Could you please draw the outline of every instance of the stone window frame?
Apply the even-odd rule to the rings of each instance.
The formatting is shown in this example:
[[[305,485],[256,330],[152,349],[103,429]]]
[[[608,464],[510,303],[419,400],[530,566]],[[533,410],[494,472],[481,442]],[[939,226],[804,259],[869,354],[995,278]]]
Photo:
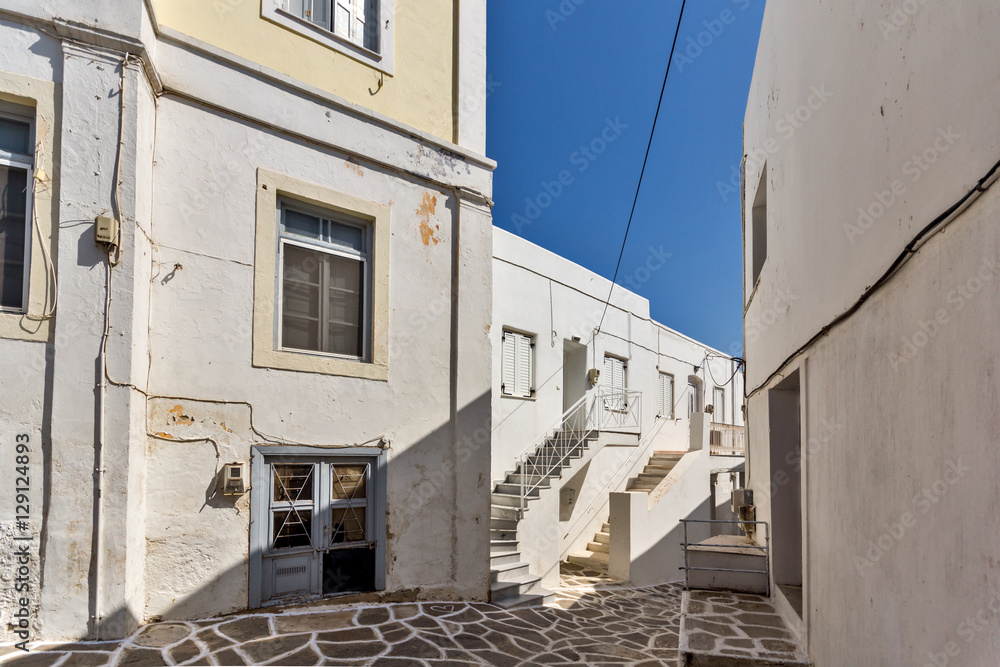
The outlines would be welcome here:
[[[45,315],[53,306],[55,287],[53,279],[55,273],[56,244],[54,216],[56,210],[53,192],[57,190],[58,175],[53,167],[55,163],[54,147],[57,124],[57,83],[6,72],[0,72],[0,99],[3,103],[35,112],[32,124],[34,138],[33,173],[31,180],[33,192],[28,213],[35,217],[29,226],[31,230],[26,312],[0,311],[0,338],[44,342],[51,339],[54,314]]]
[[[254,271],[253,343],[252,362],[255,367],[269,368],[382,381],[388,381],[389,266],[390,213],[388,207],[260,167],[257,173],[256,229]],[[278,213],[281,200],[294,200],[310,206],[326,209],[363,221],[371,227],[373,243],[370,251],[371,275],[370,353],[365,360],[335,357],[323,354],[279,348],[276,333],[276,287],[279,280],[277,261]]]

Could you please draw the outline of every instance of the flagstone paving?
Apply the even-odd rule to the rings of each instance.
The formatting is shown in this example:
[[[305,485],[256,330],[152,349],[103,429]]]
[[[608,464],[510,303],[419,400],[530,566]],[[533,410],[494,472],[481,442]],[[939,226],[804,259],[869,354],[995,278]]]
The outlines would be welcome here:
[[[166,622],[147,625],[122,642],[86,643],[35,646],[31,652],[3,655],[0,662],[19,667],[122,667],[156,665],[375,665],[381,667],[406,667],[420,665],[495,665],[501,667],[524,665],[676,665],[682,589],[678,583],[637,589],[597,573],[569,565],[565,568],[553,607],[507,611],[485,603],[409,603],[363,606],[285,609],[274,613],[260,613],[189,622]]]

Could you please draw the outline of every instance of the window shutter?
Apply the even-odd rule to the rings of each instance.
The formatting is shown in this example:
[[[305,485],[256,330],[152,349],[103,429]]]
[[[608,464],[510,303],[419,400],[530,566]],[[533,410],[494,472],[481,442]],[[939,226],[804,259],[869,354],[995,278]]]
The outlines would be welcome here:
[[[659,378],[659,416],[666,418],[673,418],[673,377],[666,374],[661,374]]]
[[[516,362],[517,342],[515,333],[504,332],[503,337],[502,382],[502,394],[510,396],[515,395],[517,381]]]
[[[606,356],[604,363],[604,370],[601,376],[601,384],[609,389],[616,390],[622,390],[625,388],[624,373],[624,362],[620,359],[614,357]]]
[[[714,395],[715,393],[714,400],[715,421],[718,423],[725,423],[726,416],[725,411],[725,391],[721,388],[715,388]]]
[[[532,356],[533,350],[531,345],[532,339],[528,336],[517,334],[518,343],[517,364],[517,395],[526,398],[530,398],[532,388],[531,384]]]
[[[616,359],[614,360],[615,374],[615,389],[625,389],[624,364],[623,360]]]

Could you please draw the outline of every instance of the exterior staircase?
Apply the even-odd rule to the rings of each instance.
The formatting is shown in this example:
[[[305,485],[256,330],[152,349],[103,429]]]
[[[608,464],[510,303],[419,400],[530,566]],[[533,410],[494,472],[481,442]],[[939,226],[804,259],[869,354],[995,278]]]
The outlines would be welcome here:
[[[648,493],[655,489],[670,472],[686,452],[677,452],[655,451],[643,471],[637,477],[630,479],[625,490],[630,491],[644,491]],[[567,558],[569,562],[598,572],[608,572],[610,549],[610,525],[606,519],[600,531],[595,534],[594,540],[587,544],[587,551],[571,555]]]
[[[490,600],[493,604],[508,609],[546,605],[553,601],[555,593],[541,587],[541,576],[530,574],[528,563],[522,562],[518,548],[518,526],[531,501],[538,498],[543,490],[551,488],[551,480],[560,478],[563,470],[574,460],[583,457],[591,441],[597,437],[597,431],[584,432],[563,430],[555,432],[538,446],[533,453],[520,459],[514,470],[508,472],[504,481],[497,484],[491,497]]]

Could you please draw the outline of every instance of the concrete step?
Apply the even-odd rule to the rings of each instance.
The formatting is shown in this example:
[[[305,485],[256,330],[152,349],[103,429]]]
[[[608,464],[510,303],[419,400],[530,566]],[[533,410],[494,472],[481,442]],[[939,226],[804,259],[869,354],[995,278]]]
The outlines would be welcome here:
[[[491,603],[497,606],[506,609],[517,609],[546,606],[553,604],[555,599],[555,592],[546,589],[540,588],[531,594],[505,598]]]
[[[628,485],[627,490],[632,491],[644,491],[649,492],[656,488],[657,483],[653,483],[649,482],[631,480]]]
[[[609,554],[609,544],[607,544],[596,542],[588,542],[587,549],[594,553],[602,553]]]
[[[668,475],[672,470],[674,466],[646,465],[644,468],[643,473],[648,474],[660,474],[664,476]]]
[[[491,495],[491,504],[494,505],[504,506],[517,509],[521,507],[522,499],[519,494],[514,494],[498,493],[496,492]]]
[[[519,551],[495,552],[491,551],[490,560],[491,569],[498,566],[508,564],[521,562],[520,554]]]
[[[490,534],[490,539],[491,543],[509,541],[517,541],[517,528],[513,529],[501,529],[497,530],[491,529]]]
[[[514,496],[520,498],[522,491],[521,486],[518,484],[501,483],[496,485],[494,492],[494,498],[498,494]],[[529,490],[526,489],[526,496],[530,498],[540,496],[540,489],[536,488]]]
[[[653,473],[649,473],[643,472],[638,475],[637,479],[643,479],[653,481],[658,483],[664,479],[667,475],[657,472]]]
[[[516,552],[518,549],[518,544],[517,540],[499,540],[495,541],[491,540],[490,545],[490,551],[491,555],[495,553],[501,553]]]
[[[671,451],[665,451],[655,450],[653,453],[653,457],[667,457],[679,459],[689,452]]]
[[[610,544],[610,532],[599,532],[595,534],[595,542],[603,544]]]
[[[510,580],[512,578],[529,574],[529,564],[521,561],[513,561],[499,564],[491,564],[490,577],[491,586],[497,582]]]
[[[597,553],[583,552],[576,554],[571,554],[568,558],[568,562],[593,570],[606,573],[609,561],[609,554],[603,553]]]
[[[510,519],[494,517],[491,517],[490,522],[490,526],[491,530],[516,530],[519,523],[518,519]]]
[[[610,533],[610,523],[606,522],[602,524],[601,532]]]
[[[507,484],[511,484],[519,486],[523,481],[525,485],[536,485],[542,488],[549,488],[551,485],[551,479],[557,475],[522,475],[518,473],[508,473],[503,483]]]
[[[519,520],[520,516],[518,508],[509,506],[492,504],[491,507],[491,519],[510,520]]]
[[[541,587],[541,577],[529,573],[512,576],[508,579],[491,583],[490,592],[490,600],[495,604],[503,599],[536,593]]]

